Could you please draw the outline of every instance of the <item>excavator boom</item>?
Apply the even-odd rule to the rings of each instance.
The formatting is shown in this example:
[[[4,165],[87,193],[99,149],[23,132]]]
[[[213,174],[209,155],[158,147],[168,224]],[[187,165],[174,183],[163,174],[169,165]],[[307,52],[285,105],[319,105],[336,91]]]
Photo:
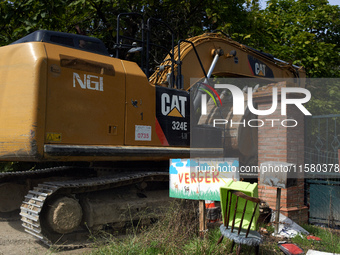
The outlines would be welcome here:
[[[194,84],[190,84],[190,78],[203,78],[207,75],[220,77],[236,77],[265,79],[269,81],[278,78],[306,78],[304,68],[295,66],[275,58],[271,54],[264,53],[239,43],[223,35],[216,33],[207,33],[194,37],[180,41],[174,52],[174,71],[176,76],[180,75],[183,77],[177,77],[177,87],[187,90]],[[157,69],[150,78],[151,83],[157,85],[163,85],[168,86],[171,69],[171,57],[167,56],[161,66],[163,67]]]

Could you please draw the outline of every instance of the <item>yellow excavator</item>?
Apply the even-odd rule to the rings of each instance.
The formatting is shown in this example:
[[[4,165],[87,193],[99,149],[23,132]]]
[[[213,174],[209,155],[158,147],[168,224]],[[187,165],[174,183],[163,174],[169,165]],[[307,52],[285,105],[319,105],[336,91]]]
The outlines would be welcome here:
[[[139,211],[162,204],[168,192],[168,163],[170,158],[188,158],[193,151],[197,155],[223,155],[224,144],[206,149],[190,146],[191,131],[201,125],[190,121],[192,104],[189,91],[196,85],[189,78],[233,77],[257,78],[268,83],[275,78],[302,78],[306,76],[303,69],[236,42],[221,33],[209,33],[179,41],[178,45],[169,50],[169,54],[150,76],[149,51],[153,45],[149,36],[142,40],[132,38],[130,44],[123,44],[118,22],[116,58],[109,54],[103,42],[95,38],[81,35],[42,30],[34,32],[9,45],[0,48],[0,161],[35,162],[43,166],[53,163],[52,167],[16,172],[0,173],[0,212],[8,212],[19,209],[24,229],[48,245],[52,245],[58,240],[64,244],[69,235],[85,228],[99,229],[104,226],[118,224],[136,216]],[[136,62],[119,59],[122,48],[132,54],[136,50],[142,51],[143,61],[140,67]],[[238,134],[234,132],[233,145],[228,149],[241,156],[243,148],[256,147],[256,142],[250,145],[238,139]],[[209,128],[207,132],[216,133],[220,139],[222,134]],[[252,156],[256,155],[256,149],[244,153]]]

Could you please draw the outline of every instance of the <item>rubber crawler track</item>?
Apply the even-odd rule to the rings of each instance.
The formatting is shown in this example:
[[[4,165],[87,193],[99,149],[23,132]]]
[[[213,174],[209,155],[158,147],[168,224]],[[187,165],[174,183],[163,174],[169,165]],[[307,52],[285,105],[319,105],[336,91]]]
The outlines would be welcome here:
[[[29,191],[24,200],[20,208],[21,210],[20,214],[23,228],[24,227],[25,231],[41,241],[49,247],[56,247],[66,249],[80,248],[87,246],[86,244],[82,245],[66,244],[55,244],[45,235],[46,231],[41,224],[40,214],[44,208],[46,200],[53,195],[58,194],[74,194],[114,188],[144,181],[164,181],[168,179],[168,172],[137,172],[133,173],[123,173],[110,177],[109,176],[67,181],[63,181],[47,182],[40,184],[32,190]]]

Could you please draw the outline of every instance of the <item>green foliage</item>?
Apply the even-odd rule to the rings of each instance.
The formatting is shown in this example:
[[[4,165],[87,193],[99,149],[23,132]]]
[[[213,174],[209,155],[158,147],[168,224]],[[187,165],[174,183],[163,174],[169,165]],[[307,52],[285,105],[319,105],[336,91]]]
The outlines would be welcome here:
[[[182,190],[170,189],[170,196],[172,197],[186,199],[191,198],[189,199],[202,200],[208,200],[219,201],[220,197],[220,195],[219,191],[213,191],[209,190],[205,192],[196,193],[196,191],[192,191],[187,192],[184,190]]]
[[[248,40],[250,45],[272,54],[277,58],[281,59],[295,65],[302,66],[306,69],[307,77],[314,78],[340,78],[340,21],[338,17],[340,16],[340,7],[329,5],[327,0],[314,0],[310,1],[302,0],[271,0],[267,2],[267,9],[252,14],[256,17],[257,26],[256,31]],[[336,114],[340,113],[340,108],[338,102],[340,94],[340,89],[339,82],[335,80],[328,81],[322,80],[322,82],[318,81],[307,84],[306,88],[310,90],[312,98],[307,107],[313,115],[332,114]]]
[[[172,204],[163,218],[153,225],[136,233],[134,229],[133,234],[117,237],[111,236],[107,241],[107,245],[98,244],[90,254],[96,255],[103,254],[143,254],[147,255],[160,254],[183,254],[212,255],[227,254],[231,247],[231,241],[225,237],[221,244],[217,245],[217,241],[221,235],[218,227],[209,228],[204,239],[198,238],[198,221],[196,212],[197,204],[190,201],[181,200],[177,200]],[[288,241],[296,244],[302,248],[305,252],[311,249],[327,252],[340,253],[340,236],[337,230],[333,230],[310,225],[303,225],[303,227],[313,235],[322,238],[321,242],[307,240],[305,236],[297,236]],[[263,244],[260,245],[260,254],[282,254],[277,245],[278,239],[272,236],[275,227],[269,226],[265,226],[269,233],[263,235]],[[254,247],[243,245],[241,251],[241,255],[254,254]],[[236,244],[232,253],[236,253],[237,246]]]
[[[34,169],[36,165],[35,163],[25,162],[0,162],[0,172],[6,172],[21,171],[30,170]]]
[[[68,0],[48,1],[37,1],[29,0],[19,1],[1,1],[0,4],[1,8],[0,25],[1,30],[0,37],[0,41],[1,45],[5,45],[26,35],[29,33],[39,29],[45,29],[68,32],[72,29],[69,22],[77,18],[74,16],[77,14],[74,9],[68,9]]]
[[[319,237],[322,240],[319,242],[317,241],[307,240],[306,236],[299,236],[299,235],[293,238],[292,241],[293,242],[302,247],[307,247],[310,249],[318,250],[321,251],[325,251],[333,253],[340,253],[340,235],[334,230],[324,228],[311,225],[304,225],[303,227],[312,235]]]
[[[305,67],[309,77],[339,77],[340,55],[339,51],[340,31],[340,6],[330,6],[327,0],[314,0],[310,1],[300,0],[269,0],[265,10],[259,10],[259,0],[236,0],[228,2],[216,0],[205,1],[191,0],[156,0],[150,1],[142,0],[138,1],[98,0],[68,0],[46,1],[37,0],[11,1],[0,0],[0,45],[6,45],[37,29],[46,29],[76,33],[76,25],[86,34],[102,39],[113,54],[116,32],[116,19],[118,14],[124,12],[132,12],[143,13],[145,18],[152,17],[163,20],[174,28],[177,40],[200,34],[204,31],[222,30],[238,41],[272,54],[276,57]],[[124,33],[128,36],[134,36],[140,32],[140,27],[133,16],[123,21]],[[153,40],[168,48],[170,47],[170,40],[164,27],[157,27]]]
[[[329,5],[327,0],[314,0],[310,1],[300,0],[269,0],[267,9],[257,14],[261,24],[259,31],[264,37],[261,47],[263,50],[269,52],[275,56],[296,65],[301,65],[305,67],[308,77],[340,77],[340,47],[339,43],[340,31],[340,10],[339,6],[333,6]]]
[[[336,78],[337,79],[310,79],[306,85],[307,88],[311,91],[312,99],[306,105],[309,111],[314,115],[336,114],[340,114],[340,107],[339,103],[340,93],[340,79]]]
[[[1,162],[0,165],[0,172],[10,172],[15,170],[13,170],[14,168],[14,162]]]
[[[340,7],[330,5],[327,0],[268,0],[266,9],[259,10],[259,0],[237,0],[229,1],[211,0],[207,1],[191,0],[132,0],[128,1],[108,0],[59,0],[53,1],[31,0],[18,0],[10,1],[0,0],[0,45],[6,45],[38,29],[46,29],[77,33],[76,27],[80,28],[79,32],[102,39],[111,53],[115,54],[116,30],[116,21],[118,13],[129,12],[142,13],[145,19],[152,17],[163,20],[174,29],[176,40],[186,38],[200,34],[205,31],[221,30],[239,42],[272,54],[276,57],[292,64],[305,67],[308,77],[340,77]],[[308,87],[314,96],[309,106],[313,114],[339,113],[334,111],[339,97],[339,84],[323,86],[318,88]],[[151,36],[153,42],[170,50],[171,42],[169,32],[165,27],[152,23],[155,32]],[[131,37],[140,36],[141,26],[135,17],[126,17],[122,22],[123,34]],[[159,61],[163,59],[165,52],[155,51],[152,56]],[[157,60],[149,65],[158,64]]]
[[[274,233],[275,229],[274,226],[270,225],[266,227],[267,230],[269,234],[270,234]]]
[[[116,21],[118,13],[130,12],[143,13],[145,18],[153,17],[157,19],[161,19],[174,28],[177,39],[186,38],[200,34],[205,30],[211,30],[219,28],[222,26],[228,27],[228,32],[232,33],[236,32],[240,33],[244,28],[247,22],[247,16],[250,11],[249,7],[253,5],[246,0],[239,0],[231,1],[227,4],[222,1],[174,0],[133,1],[103,0],[91,0],[87,1],[83,0],[74,1],[70,0],[45,1],[37,0],[20,0],[8,1],[0,0],[1,13],[0,20],[0,41],[1,45],[5,45],[18,39],[25,35],[38,29],[48,29],[57,31],[72,32],[76,32],[75,27],[77,24],[87,35],[91,35],[101,39],[105,42],[108,48],[112,51],[115,40],[116,32]],[[135,35],[141,29],[135,24],[131,24],[136,20],[133,18],[128,18],[123,24],[125,34],[129,36]],[[161,38],[165,34],[161,31],[167,30],[163,27],[157,30],[158,34],[156,38]],[[166,46],[171,46],[169,39]],[[254,5],[259,6],[255,0]]]

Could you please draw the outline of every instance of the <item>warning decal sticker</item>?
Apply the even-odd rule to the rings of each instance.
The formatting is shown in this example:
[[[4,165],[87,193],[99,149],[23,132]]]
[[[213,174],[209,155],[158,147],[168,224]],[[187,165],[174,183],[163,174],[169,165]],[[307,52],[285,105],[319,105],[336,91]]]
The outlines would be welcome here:
[[[61,142],[62,135],[59,133],[46,133],[46,140],[49,142]]]

